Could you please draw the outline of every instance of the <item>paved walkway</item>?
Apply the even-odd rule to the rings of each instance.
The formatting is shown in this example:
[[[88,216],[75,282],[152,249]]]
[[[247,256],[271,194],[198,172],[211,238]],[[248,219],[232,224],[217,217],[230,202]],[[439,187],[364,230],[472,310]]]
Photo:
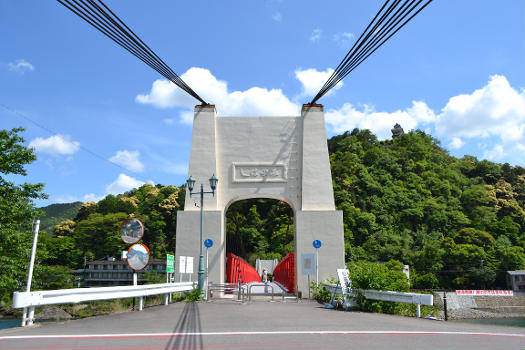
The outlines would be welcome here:
[[[39,349],[131,349],[135,350],[176,349],[354,349],[507,349],[523,349],[525,342],[524,329],[518,328],[438,321],[380,314],[326,310],[319,304],[312,302],[277,302],[259,301],[241,304],[230,300],[198,303],[181,303],[147,308],[140,312],[129,312],[60,323],[50,323],[28,328],[13,328],[0,331],[0,349],[20,350]]]

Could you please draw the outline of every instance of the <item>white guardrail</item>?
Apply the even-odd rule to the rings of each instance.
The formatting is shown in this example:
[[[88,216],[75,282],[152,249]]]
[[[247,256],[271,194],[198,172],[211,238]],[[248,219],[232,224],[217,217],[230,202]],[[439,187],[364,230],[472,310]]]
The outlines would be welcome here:
[[[168,305],[168,297],[170,293],[190,291],[194,288],[194,282],[182,282],[178,283],[170,283],[128,286],[85,288],[66,289],[45,291],[13,292],[13,308],[29,308],[28,325],[33,324],[34,312],[34,307],[44,305],[78,303],[89,301],[129,298],[139,297],[139,312],[143,307],[143,297],[146,296],[165,294],[165,304]],[[22,320],[22,326],[25,326],[25,320]]]
[[[350,289],[348,292],[348,296],[354,297],[358,295],[358,291],[362,293],[366,299],[388,301],[415,304],[417,305],[417,317],[421,317],[420,305],[426,305],[433,306],[433,294],[426,294],[410,293],[389,291],[367,290]],[[332,294],[337,285],[323,282],[323,284]],[[341,288],[337,286],[336,294],[342,294]]]

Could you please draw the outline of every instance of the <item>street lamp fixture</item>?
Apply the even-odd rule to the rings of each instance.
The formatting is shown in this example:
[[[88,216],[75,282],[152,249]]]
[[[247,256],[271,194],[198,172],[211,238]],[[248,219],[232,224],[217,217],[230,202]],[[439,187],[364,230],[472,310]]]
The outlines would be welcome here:
[[[214,196],[217,186],[218,180],[214,174],[209,180],[211,191],[204,191],[203,184],[201,184],[199,192],[193,192],[196,180],[190,175],[186,182],[190,194],[190,198],[193,194],[200,194],[200,254],[199,258],[198,281],[198,288],[201,292],[203,290],[204,278],[205,273],[204,268],[203,243],[203,213],[204,203],[203,199],[205,194],[211,194]]]

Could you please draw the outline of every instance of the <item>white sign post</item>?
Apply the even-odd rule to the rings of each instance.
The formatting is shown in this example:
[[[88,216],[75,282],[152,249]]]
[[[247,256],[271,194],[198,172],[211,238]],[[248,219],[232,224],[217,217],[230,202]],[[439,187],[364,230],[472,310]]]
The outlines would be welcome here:
[[[182,282],[182,276],[185,272],[186,274],[186,256],[180,256],[179,271],[179,282]]]
[[[315,260],[316,262],[316,285],[320,284],[319,283],[319,259],[318,261],[319,255],[319,249],[322,245],[322,242],[319,240],[314,240],[313,242],[313,246],[316,250]]]
[[[190,275],[189,277],[189,281],[193,280],[192,279],[193,270],[194,258],[195,257],[192,257],[188,256],[187,258],[186,256],[186,273]]]

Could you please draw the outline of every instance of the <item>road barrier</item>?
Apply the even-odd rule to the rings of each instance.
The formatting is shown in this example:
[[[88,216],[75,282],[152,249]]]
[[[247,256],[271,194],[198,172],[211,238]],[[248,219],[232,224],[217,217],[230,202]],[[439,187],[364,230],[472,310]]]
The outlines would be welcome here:
[[[388,291],[369,290],[353,289],[349,289],[348,295],[355,298],[360,293],[367,299],[387,301],[415,304],[417,305],[417,317],[421,317],[420,305],[426,305],[433,306],[433,294],[425,294],[411,293]],[[323,284],[332,294],[335,290],[335,294],[342,294],[341,289],[334,284],[323,282]]]
[[[169,294],[177,292],[190,291],[194,288],[194,282],[183,282],[179,283],[155,284],[132,286],[100,287],[94,288],[85,288],[67,289],[43,291],[17,292],[13,292],[13,308],[29,308],[29,313],[27,321],[27,325],[32,325],[34,317],[34,310],[36,306],[60,304],[81,303],[81,302],[103,300],[130,298],[139,297],[139,312],[143,307],[143,297],[146,296],[165,294],[165,298],[164,302],[167,306]],[[22,326],[26,325],[24,321]]]

